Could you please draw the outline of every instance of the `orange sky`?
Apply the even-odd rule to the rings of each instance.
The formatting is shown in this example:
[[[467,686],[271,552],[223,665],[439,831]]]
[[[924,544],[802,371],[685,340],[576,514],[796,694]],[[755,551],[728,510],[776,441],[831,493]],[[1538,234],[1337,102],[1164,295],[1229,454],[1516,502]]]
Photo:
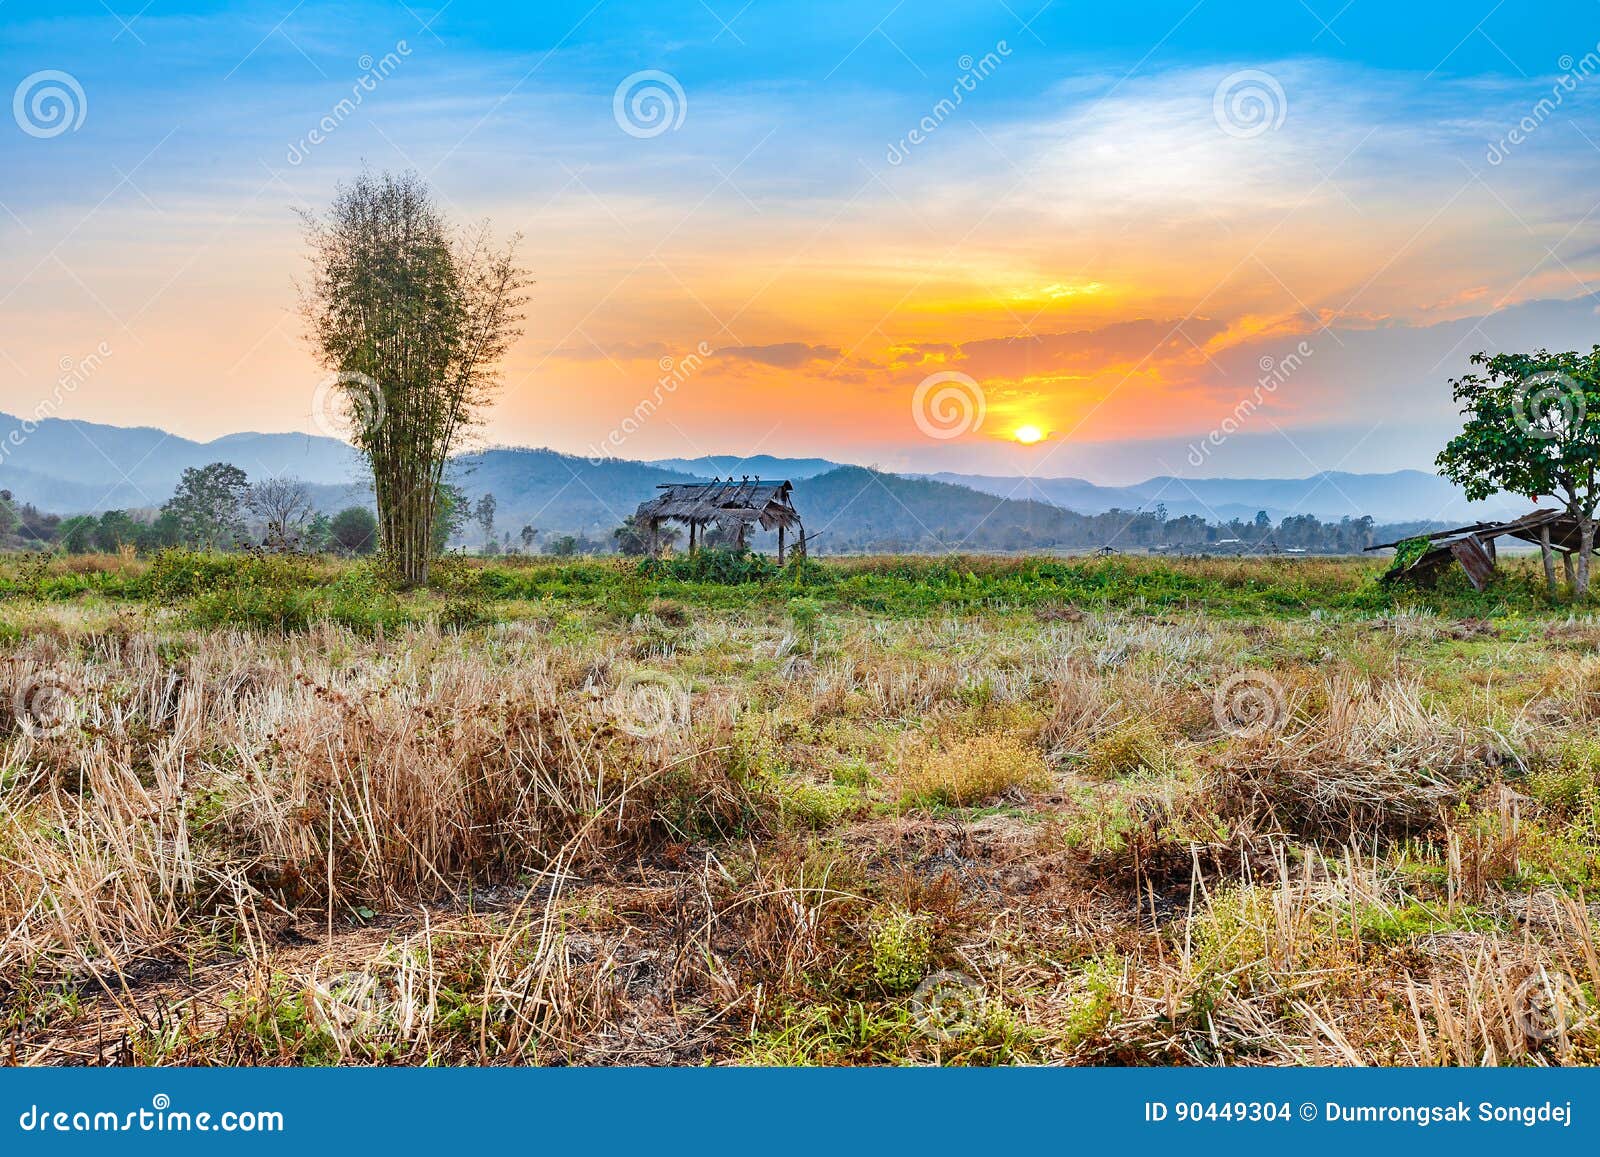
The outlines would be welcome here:
[[[1491,318],[1520,304],[1579,300],[1595,267],[1586,183],[1600,155],[1548,134],[1502,167],[1484,163],[1481,140],[1520,98],[1499,88],[1360,76],[1322,62],[1275,63],[1290,103],[1281,127],[1246,140],[1220,130],[1211,103],[1219,69],[1180,69],[1133,80],[1094,102],[1061,93],[986,124],[945,125],[938,146],[891,165],[881,153],[882,132],[857,128],[823,161],[808,161],[816,129],[794,130],[783,102],[699,94],[683,132],[645,141],[592,125],[563,133],[560,118],[489,121],[462,149],[436,109],[346,126],[324,152],[296,168],[205,138],[231,164],[194,166],[192,130],[142,144],[148,160],[87,158],[77,197],[30,206],[7,236],[10,292],[0,315],[0,408],[26,413],[59,366],[107,342],[113,354],[70,398],[60,416],[163,427],[201,439],[245,429],[316,431],[310,405],[320,374],[302,338],[294,284],[305,257],[294,207],[325,204],[337,179],[362,161],[429,172],[448,212],[526,234],[521,252],[537,283],[483,440],[590,453],[656,393],[661,364],[705,344],[716,352],[611,450],[639,458],[734,452],[826,455],[898,468],[1075,471],[1087,446],[1168,439],[1180,444],[1215,430],[1274,363],[1307,341],[1316,352],[1266,403],[1252,433],[1363,426],[1370,418],[1448,420],[1448,376],[1497,339]],[[940,371],[970,375],[983,397],[984,421],[952,439],[928,437],[913,412],[918,383]],[[1567,341],[1575,321],[1559,303],[1548,320],[1533,305],[1506,340]],[[1458,117],[1450,126],[1416,114],[1447,96]],[[1031,449],[1010,439],[1020,424],[1047,435]]]

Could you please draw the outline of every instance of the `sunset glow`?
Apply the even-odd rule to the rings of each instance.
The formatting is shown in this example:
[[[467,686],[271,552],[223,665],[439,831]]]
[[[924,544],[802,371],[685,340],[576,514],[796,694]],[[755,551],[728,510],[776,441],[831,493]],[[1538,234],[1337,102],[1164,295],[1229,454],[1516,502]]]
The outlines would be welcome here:
[[[61,401],[60,416],[135,425],[157,410],[173,431],[205,439],[242,429],[311,431],[318,378],[295,306],[305,253],[296,209],[319,208],[361,164],[424,173],[458,223],[489,219],[501,237],[518,231],[535,286],[482,441],[640,458],[750,451],[818,455],[903,469],[997,469],[1030,445],[1029,469],[1127,480],[1157,474],[1419,467],[1455,421],[1446,383],[1476,348],[1583,347],[1596,330],[1589,278],[1600,273],[1600,220],[1589,204],[1600,160],[1577,130],[1594,119],[1600,85],[1581,86],[1525,141],[1494,144],[1552,84],[1549,69],[1575,47],[1540,22],[1493,15],[1481,35],[1357,5],[1339,17],[1339,41],[1309,25],[1240,50],[1236,17],[1121,13],[1094,30],[1111,48],[1084,57],[1079,15],[1049,5],[1024,29],[1002,4],[977,15],[889,14],[824,4],[841,22],[798,22],[763,4],[742,11],[730,36],[698,6],[627,32],[628,16],[585,20],[586,4],[494,12],[451,6],[425,31],[403,6],[362,4],[208,24],[152,7],[104,60],[115,24],[101,5],[52,9],[48,33],[10,8],[0,61],[11,84],[49,64],[79,81],[87,109],[78,128],[1,133],[0,410],[30,413],[69,361],[107,344],[103,367]],[[986,415],[931,437],[913,419],[911,396],[932,373],[970,378]],[[911,142],[963,57],[988,62],[956,114]],[[1234,123],[1230,91],[1254,83],[1266,118]],[[665,119],[635,123],[629,84],[664,102]],[[661,387],[665,364],[676,379],[648,420],[630,419]],[[1292,373],[1273,373],[1303,343]],[[642,46],[619,63],[615,43]]]

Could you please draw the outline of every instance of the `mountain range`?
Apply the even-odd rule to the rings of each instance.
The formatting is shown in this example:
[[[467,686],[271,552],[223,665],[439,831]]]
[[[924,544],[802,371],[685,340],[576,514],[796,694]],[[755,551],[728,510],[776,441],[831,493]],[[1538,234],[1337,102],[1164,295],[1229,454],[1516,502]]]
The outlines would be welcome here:
[[[1275,522],[1300,513],[1327,520],[1368,515],[1380,524],[1425,521],[1453,522],[1522,511],[1527,503],[1513,498],[1470,504],[1450,482],[1416,469],[1383,474],[1327,472],[1300,479],[1155,477],[1129,486],[1107,486],[1072,477],[1034,478],[948,473],[895,475],[821,458],[711,456],[642,462],[617,459],[592,460],[548,450],[493,448],[460,455],[451,476],[472,500],[487,492],[496,495],[498,527],[514,532],[531,524],[545,537],[568,533],[602,539],[661,483],[719,476],[786,477],[796,482],[795,500],[810,527],[828,526],[829,548],[902,541],[907,549],[950,540],[972,545],[1053,544],[1102,532],[1087,521],[1113,511],[1165,511],[1168,517],[1195,516],[1211,521],[1253,520],[1260,510]],[[18,500],[60,514],[157,507],[171,495],[184,468],[229,461],[252,477],[291,474],[311,484],[316,505],[325,510],[372,501],[363,464],[354,449],[333,438],[302,434],[240,433],[201,443],[151,427],[121,427],[61,419],[28,423],[0,413],[0,484]]]

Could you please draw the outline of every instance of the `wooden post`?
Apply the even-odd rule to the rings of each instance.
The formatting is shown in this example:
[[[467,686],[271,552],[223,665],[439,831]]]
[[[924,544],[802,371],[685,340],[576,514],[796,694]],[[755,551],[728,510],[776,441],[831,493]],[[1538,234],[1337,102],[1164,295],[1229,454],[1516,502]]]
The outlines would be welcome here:
[[[780,569],[784,564],[785,540],[785,528],[784,524],[780,522],[778,528],[778,554],[777,559]]]
[[[1548,588],[1552,595],[1557,592],[1557,583],[1549,525],[1540,527],[1540,545],[1544,570]]]
[[[650,531],[650,553],[653,558],[659,556],[659,543],[658,538],[659,524],[659,520],[652,518],[649,523]]]
[[[1562,554],[1565,579],[1569,590],[1575,589],[1576,582],[1575,563],[1573,553],[1565,550]]]
[[[696,552],[696,540],[697,522],[693,520],[689,520],[689,542],[688,551],[691,556]]]

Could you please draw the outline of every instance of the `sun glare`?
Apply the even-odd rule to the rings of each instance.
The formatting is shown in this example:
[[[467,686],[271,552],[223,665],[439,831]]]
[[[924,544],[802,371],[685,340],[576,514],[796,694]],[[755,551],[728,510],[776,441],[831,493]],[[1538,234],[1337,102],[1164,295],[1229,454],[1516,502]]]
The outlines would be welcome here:
[[[1023,444],[1034,444],[1042,440],[1044,436],[1043,431],[1037,426],[1029,424],[1017,427],[1013,434],[1016,441]]]

